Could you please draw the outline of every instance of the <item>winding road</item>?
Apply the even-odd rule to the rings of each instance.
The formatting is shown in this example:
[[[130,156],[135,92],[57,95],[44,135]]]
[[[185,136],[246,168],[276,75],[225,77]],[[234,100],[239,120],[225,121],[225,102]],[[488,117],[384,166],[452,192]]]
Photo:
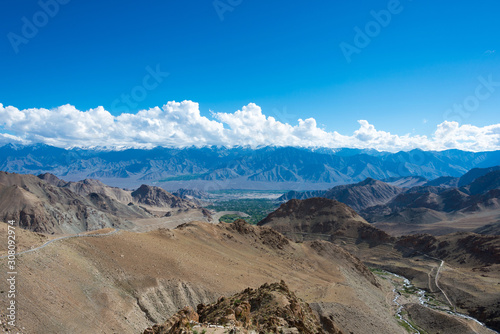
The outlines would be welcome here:
[[[439,286],[438,282],[439,274],[445,262],[443,261],[445,260],[441,260],[441,263],[437,271],[435,278],[435,284],[438,289],[442,292],[452,309],[456,312],[456,308],[450,300],[444,290]]]
[[[50,240],[38,247],[27,250],[14,254],[16,257],[19,255],[28,253],[36,251],[41,249],[47,246],[56,241],[72,238],[81,237],[100,237],[109,236],[117,233],[120,230],[115,228],[113,231],[102,234],[78,234],[61,237]],[[0,259],[6,258],[10,255],[3,255],[5,256],[0,256]]]

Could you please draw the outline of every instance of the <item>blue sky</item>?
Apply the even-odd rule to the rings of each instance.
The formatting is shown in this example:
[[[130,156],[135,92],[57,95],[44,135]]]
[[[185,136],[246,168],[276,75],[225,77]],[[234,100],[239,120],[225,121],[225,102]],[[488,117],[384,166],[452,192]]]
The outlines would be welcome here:
[[[262,108],[262,113],[284,123],[297,124],[297,119],[315,118],[318,128],[347,135],[360,128],[357,120],[366,120],[377,129],[400,135],[433,135],[437,126],[446,120],[481,127],[499,123],[500,87],[463,116],[446,111],[455,104],[462,104],[467,97],[473,95],[481,77],[500,81],[499,2],[490,0],[477,2],[402,0],[386,25],[373,33],[368,43],[347,61],[340,47],[343,42],[355,46],[356,26],[365,31],[366,25],[375,20],[372,11],[379,13],[395,5],[395,1],[263,1],[259,0],[177,1],[154,0],[132,1],[59,0],[57,13],[43,22],[43,4],[52,4],[56,1],[4,0],[0,6],[0,103],[18,108],[55,108],[69,103],[82,111],[102,106],[116,117],[124,111],[132,113],[174,101],[190,100],[198,102],[201,115],[210,117],[210,110],[217,113],[232,113],[253,102]],[[127,106],[120,98],[142,84],[149,72],[147,68],[169,73],[142,98]],[[18,39],[13,42],[14,35],[24,38],[23,29],[26,20],[33,24],[38,19],[38,30],[20,43]],[[21,135],[14,127],[6,133]]]

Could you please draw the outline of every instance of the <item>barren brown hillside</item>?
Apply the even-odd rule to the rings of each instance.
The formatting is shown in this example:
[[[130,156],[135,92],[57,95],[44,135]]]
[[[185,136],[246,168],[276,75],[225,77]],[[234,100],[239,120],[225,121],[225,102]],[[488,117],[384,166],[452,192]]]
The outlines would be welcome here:
[[[181,222],[195,220],[211,221],[210,213],[196,204],[187,200],[179,198],[158,187],[144,185],[134,192],[108,186],[96,180],[85,180],[77,182],[65,182],[50,174],[44,174],[39,176],[0,172],[0,221],[15,220],[19,226],[33,231],[54,234],[76,233],[112,227],[130,229],[135,228],[143,230],[144,226],[152,223]]]
[[[194,307],[198,304],[214,302],[222,295],[227,296],[242,290],[285,279],[293,291],[307,302],[322,303],[328,311],[323,316],[332,318],[338,327],[348,333],[401,333],[401,328],[397,323],[390,308],[391,303],[386,298],[393,288],[386,282],[378,281],[361,262],[348,253],[328,242],[318,241],[295,244],[269,228],[252,226],[240,221],[231,225],[226,224],[190,223],[173,230],[164,229],[146,233],[121,232],[108,237],[94,238],[76,238],[58,241],[38,251],[18,256],[18,287],[19,320],[29,333],[139,333],[152,324],[162,322],[186,305]]]

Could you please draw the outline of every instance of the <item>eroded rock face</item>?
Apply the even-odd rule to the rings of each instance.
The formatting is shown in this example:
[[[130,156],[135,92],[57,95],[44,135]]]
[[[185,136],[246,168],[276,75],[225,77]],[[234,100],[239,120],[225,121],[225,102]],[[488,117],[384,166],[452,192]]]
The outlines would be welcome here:
[[[496,235],[481,235],[465,232],[438,236],[432,236],[428,234],[411,235],[400,237],[395,244],[397,249],[402,251],[406,255],[420,254],[423,253],[446,261],[462,267],[471,267],[490,266],[500,263],[500,236]]]
[[[173,208],[178,208],[183,209],[194,208],[197,206],[190,202],[175,196],[159,187],[150,186],[146,185],[143,185],[131,193],[134,200],[138,203],[147,205],[160,207],[165,206],[169,206]]]
[[[186,306],[181,310],[174,315],[162,325],[155,325],[151,328],[146,329],[143,334],[181,334],[186,332],[186,330],[190,328],[190,324],[194,323],[199,321],[199,317],[197,313],[192,307]]]
[[[478,333],[467,325],[467,324],[460,321],[455,318],[451,317],[445,313],[441,313],[418,304],[410,304],[406,309],[412,320],[417,322],[419,326],[427,332],[432,333],[453,334],[457,333],[466,334]]]
[[[145,330],[143,334],[165,334],[192,333],[193,326],[213,325],[224,326],[234,332],[240,332],[255,331],[261,333],[278,333],[282,332],[312,334],[325,333],[320,322],[307,303],[299,299],[282,280],[280,283],[265,284],[256,289],[248,288],[241,292],[230,297],[220,297],[217,302],[209,305],[199,304],[196,312],[188,307],[184,308],[162,325],[156,325]],[[328,333],[342,333],[335,328],[335,324],[329,322]]]

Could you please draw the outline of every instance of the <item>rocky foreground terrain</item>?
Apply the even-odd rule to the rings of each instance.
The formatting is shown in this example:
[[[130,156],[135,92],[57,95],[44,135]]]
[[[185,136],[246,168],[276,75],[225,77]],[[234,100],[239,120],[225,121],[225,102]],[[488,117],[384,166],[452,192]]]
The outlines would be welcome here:
[[[279,283],[265,284],[256,289],[248,288],[241,292],[231,296],[219,298],[217,302],[209,305],[199,304],[196,311],[188,306],[177,313],[163,324],[154,326],[145,330],[143,334],[162,334],[166,333],[177,334],[193,331],[215,332],[222,327],[228,332],[235,333],[295,333],[314,334],[327,333],[341,334],[342,332],[336,328],[334,323],[325,318],[322,325],[318,318],[309,305],[299,298],[291,291],[283,280]],[[327,331],[322,329],[327,327]]]
[[[401,328],[394,316],[391,300],[386,297],[394,289],[390,283],[379,279],[359,260],[341,248],[325,241],[295,243],[269,228],[253,226],[240,220],[232,224],[221,223],[216,225],[203,222],[184,224],[172,230],[161,229],[145,233],[123,231],[103,237],[79,237],[57,241],[35,252],[22,254],[18,258],[18,269],[20,279],[18,283],[18,316],[27,333],[141,333],[153,324],[161,324],[187,305],[196,310],[199,303],[210,305],[223,296],[227,298],[250,287],[254,288],[285,279],[290,291],[313,308],[321,303],[320,321],[322,326],[332,321],[339,330],[348,333],[401,333]],[[33,243],[41,243],[33,232],[23,231],[28,235],[32,235]]]
[[[445,290],[455,307],[463,313],[468,313],[496,327],[499,290],[496,266],[476,261],[467,270],[451,261],[443,267],[419,255],[404,254],[386,243],[373,246],[357,237],[358,242],[349,242],[348,238],[294,242],[268,227],[253,226],[239,220],[231,224],[198,222],[181,225],[172,230],[161,229],[143,233],[121,231],[117,233],[100,237],[101,232],[57,241],[36,251],[18,255],[18,272],[24,274],[18,283],[19,324],[29,333],[142,333],[146,330],[169,333],[192,320],[190,332],[222,333],[233,329],[242,333],[267,329],[299,334],[319,325],[318,333],[404,333],[404,327],[396,316],[397,308],[394,301],[398,295],[391,281],[374,273],[365,264],[406,275],[418,285],[429,290],[441,305],[447,303],[436,284],[438,275],[440,288]],[[430,320],[434,332],[445,332],[447,324],[459,322],[463,333],[473,333],[474,322],[454,317],[440,311],[429,312],[409,307],[419,299],[410,295],[407,308],[413,312],[412,321],[418,325],[421,315],[435,314],[435,320]],[[19,252],[44,243],[48,237],[23,229],[19,238],[26,241],[18,247]],[[363,261],[352,255],[346,248],[362,257]],[[286,289],[283,283],[271,284],[286,279]],[[482,329],[477,333],[492,333]]]

